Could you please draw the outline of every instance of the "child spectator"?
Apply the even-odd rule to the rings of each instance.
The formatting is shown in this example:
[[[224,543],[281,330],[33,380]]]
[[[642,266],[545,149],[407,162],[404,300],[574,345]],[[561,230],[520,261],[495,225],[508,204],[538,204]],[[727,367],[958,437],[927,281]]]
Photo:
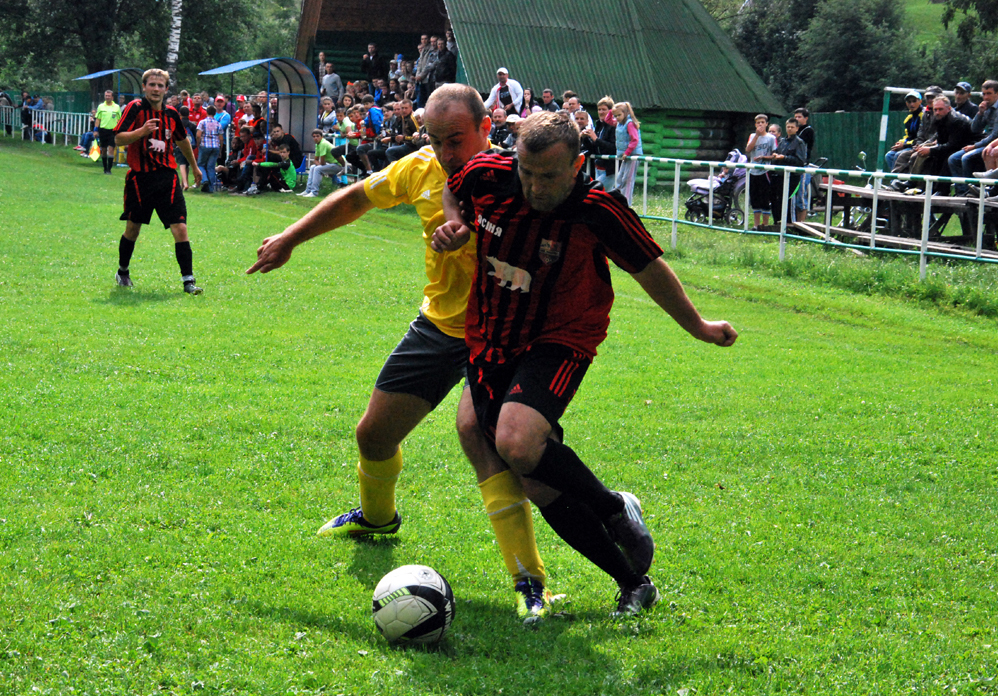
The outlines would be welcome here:
[[[640,132],[640,124],[634,116],[633,110],[629,102],[617,102],[606,116],[605,121],[610,125],[615,127],[616,154],[619,161],[617,169],[615,189],[624,195],[630,206],[633,198],[633,190],[638,162],[634,160],[622,161],[626,157],[643,155],[643,150]]]
[[[269,188],[276,192],[291,193],[297,180],[297,174],[290,158],[291,150],[287,144],[281,143],[276,146],[275,150],[277,157],[277,161],[270,161],[262,162],[258,165],[257,182],[246,191],[246,195],[256,195],[265,191]]]
[[[749,189],[750,205],[754,214],[754,228],[759,230],[760,224],[769,226],[769,212],[771,208],[770,194],[771,182],[769,172],[759,169],[750,169]],[[746,154],[750,156],[750,162],[757,163],[768,160],[775,151],[777,146],[777,138],[770,132],[768,116],[764,114],[760,114],[755,117],[755,131],[750,136],[745,149]]]

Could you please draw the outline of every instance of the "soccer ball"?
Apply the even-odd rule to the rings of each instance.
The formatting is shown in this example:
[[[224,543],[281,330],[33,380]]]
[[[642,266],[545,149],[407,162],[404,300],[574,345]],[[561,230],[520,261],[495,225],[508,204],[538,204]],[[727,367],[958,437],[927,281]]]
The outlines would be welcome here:
[[[374,621],[381,634],[391,643],[437,643],[444,637],[454,617],[455,607],[452,590],[445,578],[430,567],[419,565],[406,565],[391,571],[380,580],[374,592],[372,608]]]

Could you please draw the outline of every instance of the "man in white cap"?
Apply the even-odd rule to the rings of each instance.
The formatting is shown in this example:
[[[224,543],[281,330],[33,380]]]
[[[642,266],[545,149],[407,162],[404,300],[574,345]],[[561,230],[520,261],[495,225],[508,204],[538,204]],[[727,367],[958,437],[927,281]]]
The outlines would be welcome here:
[[[509,73],[506,67],[499,67],[497,71],[497,84],[493,86],[485,103],[486,108],[490,111],[496,108],[501,108],[508,114],[519,114],[522,107],[523,89],[519,82],[509,78]]]

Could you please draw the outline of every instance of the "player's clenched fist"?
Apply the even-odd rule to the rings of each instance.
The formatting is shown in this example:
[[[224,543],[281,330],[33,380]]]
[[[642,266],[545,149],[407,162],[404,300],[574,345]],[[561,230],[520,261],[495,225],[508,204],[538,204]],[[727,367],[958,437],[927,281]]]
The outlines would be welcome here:
[[[431,240],[431,247],[435,252],[455,251],[464,245],[470,239],[471,230],[463,223],[452,221],[447,221],[436,229]]]

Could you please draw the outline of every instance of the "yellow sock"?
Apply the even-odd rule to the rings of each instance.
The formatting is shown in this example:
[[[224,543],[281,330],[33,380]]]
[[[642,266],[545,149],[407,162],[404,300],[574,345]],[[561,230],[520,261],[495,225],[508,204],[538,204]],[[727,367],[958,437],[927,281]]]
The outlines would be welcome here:
[[[370,461],[361,456],[358,467],[361,507],[364,517],[370,523],[377,526],[386,524],[392,520],[396,512],[395,499],[395,485],[402,467],[402,456],[400,448],[392,458],[381,461]]]
[[[507,470],[490,478],[479,484],[485,507],[496,536],[506,566],[513,579],[535,578],[544,583],[546,579],[545,569],[536,545],[530,504],[516,476]]]

